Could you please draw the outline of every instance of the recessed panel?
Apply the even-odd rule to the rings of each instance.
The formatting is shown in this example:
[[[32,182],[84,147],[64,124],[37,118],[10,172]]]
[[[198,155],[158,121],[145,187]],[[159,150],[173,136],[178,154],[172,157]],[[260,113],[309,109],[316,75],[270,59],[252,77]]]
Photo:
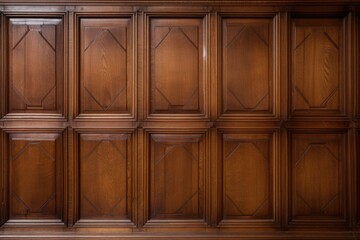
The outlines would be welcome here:
[[[133,43],[131,23],[131,19],[127,18],[115,19],[85,19],[80,19],[80,107],[80,113],[113,113],[122,114],[131,112],[133,93],[132,78],[133,64],[132,66],[133,51],[132,47]]]
[[[64,43],[63,20],[54,18],[10,18],[9,22],[7,47],[9,55],[8,61],[8,86],[9,90],[8,107],[8,113],[62,113],[63,109],[64,58]]]
[[[63,187],[63,170],[62,147],[61,136],[52,134],[11,134],[9,141],[10,148],[9,153],[9,220],[33,220],[62,219]]]
[[[295,221],[297,220],[312,221],[336,220],[341,221],[345,221],[345,205],[344,198],[346,190],[345,189],[344,175],[346,163],[344,156],[345,156],[344,136],[341,134],[292,134],[291,143],[291,202],[291,219]]]
[[[222,199],[223,219],[269,219],[273,218],[273,201],[274,195],[273,190],[274,184],[273,177],[274,163],[273,159],[272,134],[223,134],[223,156],[222,160],[223,172],[223,194]]]
[[[222,89],[222,114],[270,114],[273,112],[274,82],[274,26],[272,19],[258,19],[254,18],[250,19],[244,18],[223,18],[222,21],[222,81],[221,85]]]
[[[291,109],[292,115],[303,115],[334,116],[344,114],[344,101],[345,81],[343,72],[344,64],[344,42],[343,19],[293,19],[292,24],[291,52],[292,56],[291,71]]]
[[[150,114],[204,114],[204,91],[205,77],[204,70],[206,46],[204,40],[203,19],[183,18],[176,19],[162,18],[151,18],[150,21],[150,81]]]
[[[150,151],[150,220],[163,219],[177,220],[203,219],[204,197],[204,140],[202,135],[198,134],[151,134]]]
[[[113,220],[130,219],[131,215],[131,161],[132,152],[129,134],[80,134],[80,148],[79,175],[80,185],[79,200],[80,220]]]

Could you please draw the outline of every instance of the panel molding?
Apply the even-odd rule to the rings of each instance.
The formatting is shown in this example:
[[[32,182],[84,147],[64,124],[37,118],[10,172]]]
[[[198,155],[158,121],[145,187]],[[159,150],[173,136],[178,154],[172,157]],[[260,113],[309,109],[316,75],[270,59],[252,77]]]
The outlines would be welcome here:
[[[47,225],[62,227],[66,225],[67,221],[67,197],[66,184],[67,178],[65,173],[67,172],[66,156],[63,152],[66,148],[65,141],[66,135],[63,131],[56,132],[52,131],[36,130],[29,131],[25,133],[21,131],[12,131],[6,130],[3,135],[3,167],[2,176],[4,177],[3,188],[6,189],[4,206],[7,211],[2,211],[1,218],[5,226],[28,225],[41,227]],[[17,170],[21,171],[21,169],[25,170],[24,163],[23,153],[29,155],[29,151],[35,159],[29,159],[25,158],[26,162],[31,160],[36,162],[32,165],[26,167],[27,179],[12,179]],[[43,199],[34,199],[32,193],[29,195],[28,191],[30,186],[35,187],[36,191],[47,189],[53,191],[46,194],[42,192],[37,195]],[[26,213],[22,212],[12,213],[15,204],[11,201],[12,197],[16,198],[16,202],[26,209]],[[44,182],[39,177],[53,178]],[[13,187],[17,189],[16,194],[11,194]],[[21,143],[20,146],[11,145],[15,142]],[[53,174],[49,175],[47,171],[53,169]],[[45,175],[30,175],[34,173],[37,173]],[[51,204],[48,210],[43,210]],[[40,211],[35,210],[40,207]],[[43,211],[47,211],[46,215]]]
[[[94,28],[98,28],[95,38],[88,43],[87,47],[82,47],[82,49],[89,50],[90,46],[99,43],[102,48],[100,59],[103,67],[101,71],[97,71],[96,76],[106,78],[108,83],[111,83],[111,88],[107,88],[104,84],[104,79],[101,81],[102,85],[97,86],[98,81],[88,82],[84,75],[85,67],[82,63],[85,59],[83,53],[77,53],[75,58],[77,75],[74,90],[76,101],[74,112],[77,119],[91,119],[104,118],[111,119],[115,118],[122,121],[134,120],[137,112],[137,68],[137,46],[136,42],[137,32],[137,27],[135,18],[136,14],[132,12],[108,13],[107,14],[101,13],[94,14],[77,12],[75,15],[76,28],[75,41],[77,42],[76,46],[80,48],[85,42],[81,36],[84,32],[85,27],[89,29],[89,37],[95,31]],[[114,64],[119,62],[112,59],[106,59],[106,54],[113,58],[117,53],[106,50],[110,43],[104,44],[106,37],[118,46],[125,59],[123,62],[125,66],[126,74]],[[121,44],[114,34],[114,30],[119,35],[126,35]],[[102,89],[110,93],[105,96],[98,92]],[[94,64],[94,57],[92,56],[88,64]],[[119,79],[126,81],[120,86]],[[119,110],[112,110],[115,104]],[[96,71],[91,66],[91,71]],[[121,95],[124,99],[120,101]],[[84,102],[87,96],[88,101]],[[122,33],[120,27],[124,30]],[[119,85],[117,88],[113,85]],[[85,106],[86,102],[90,103]],[[90,108],[92,109],[85,109],[85,107]]]
[[[219,49],[218,64],[219,73],[218,84],[218,103],[219,119],[226,120],[234,120],[240,118],[271,118],[278,117],[279,99],[279,72],[277,66],[279,62],[279,34],[278,17],[277,13],[270,14],[259,13],[254,16],[233,14],[222,12],[218,16],[219,34],[219,43],[217,47]],[[233,64],[229,66],[227,59],[236,56],[245,56],[243,69],[238,65],[240,60],[233,59]],[[258,81],[262,81],[267,89],[260,89]],[[227,47],[236,45],[238,47],[230,51],[226,51]],[[267,61],[260,64],[255,61],[264,61],[265,54],[267,57]],[[255,56],[263,56],[256,60]],[[251,44],[248,46],[242,46],[245,44]],[[232,70],[226,70],[232,66]],[[255,29],[259,27],[259,31]],[[262,51],[258,49],[262,47]],[[257,70],[250,70],[253,68]]]
[[[209,16],[205,13],[178,13],[171,15],[164,13],[158,13],[146,12],[144,17],[146,20],[145,24],[146,28],[145,43],[146,49],[144,67],[145,70],[144,75],[145,79],[144,84],[144,114],[145,118],[150,120],[165,119],[169,120],[182,119],[206,119],[209,115],[209,88],[210,84],[209,79],[209,59],[207,50],[209,45],[209,34],[208,30],[209,26]],[[154,48],[164,45],[163,43],[170,38],[170,46],[176,46],[177,54],[171,55],[166,48],[162,51],[164,56],[171,59],[167,61],[156,57]],[[193,67],[189,59],[185,59],[185,53],[192,54],[195,47],[196,53],[192,59],[196,59],[198,66],[190,77],[190,71],[183,69],[181,72],[181,67]],[[160,77],[156,75],[161,66],[167,66],[160,69],[168,69],[168,77],[160,73]],[[179,83],[168,81],[169,76],[176,76]],[[175,56],[180,56],[182,63],[175,63]],[[188,46],[188,48],[180,48],[179,44]],[[180,73],[186,73],[183,77]],[[161,81],[157,82],[159,77]]]
[[[24,118],[36,116],[38,118],[64,118],[67,108],[65,103],[66,89],[66,66],[65,68],[66,34],[67,28],[66,23],[65,13],[55,13],[43,14],[32,14],[26,15],[26,17],[13,14],[4,14],[4,21],[8,26],[3,28],[8,38],[4,43],[4,52],[6,52],[8,57],[4,59],[4,85],[6,90],[5,113],[4,118]],[[32,59],[28,54],[35,52],[37,59]],[[14,71],[13,61],[17,59],[17,67]],[[35,44],[36,38],[44,45]],[[23,47],[19,51],[13,52],[21,46]],[[46,83],[38,84],[39,79]],[[40,54],[44,57],[49,59],[41,59]],[[30,42],[26,44],[28,37]],[[32,64],[29,68],[25,66]],[[41,73],[46,70],[50,72]],[[16,34],[15,27],[16,27],[18,34]],[[10,33],[14,29],[14,34]],[[38,93],[39,89],[43,91]],[[18,104],[15,107],[14,103]]]
[[[289,169],[289,226],[296,227],[303,227],[312,224],[327,225],[340,228],[348,226],[349,222],[349,198],[347,184],[348,164],[347,143],[348,133],[344,130],[332,130],[331,132],[302,130],[291,130],[289,133],[289,161],[288,165]],[[300,179],[302,186],[298,185],[295,179]],[[303,182],[306,180],[310,181],[315,179],[315,173],[317,181],[310,182]],[[304,192],[307,193],[304,199]],[[336,180],[337,182],[329,183]],[[316,168],[315,164],[319,164]],[[298,168],[302,169],[301,172]]]
[[[71,221],[74,227],[109,228],[131,229],[135,227],[137,222],[136,191],[135,181],[136,171],[136,136],[133,129],[111,130],[113,131],[105,130],[75,129],[74,134],[73,160],[74,170],[73,174],[74,184],[73,192],[74,200],[72,211],[73,217]],[[114,153],[119,153],[120,159],[125,161],[125,176],[119,175],[125,177],[125,181],[119,181],[124,184],[123,189],[126,193],[125,197],[120,198],[125,201],[125,207],[120,215],[114,216],[110,213],[105,215],[104,211],[99,210],[100,203],[94,203],[88,198],[93,208],[97,209],[97,213],[102,216],[96,216],[96,212],[93,216],[82,217],[82,208],[81,201],[85,195],[81,194],[83,176],[81,172],[83,168],[82,163],[84,160],[81,153],[85,146],[85,142],[95,142],[95,147],[88,152],[86,162],[90,158],[97,163],[96,171],[111,171],[115,174],[119,171],[114,172],[112,167],[106,165],[100,166],[99,164],[106,160],[110,163],[119,160],[118,158],[112,158]],[[99,182],[106,181],[114,182],[116,175],[107,174],[99,179]],[[115,188],[114,191],[106,192],[108,200],[112,199],[115,195]],[[120,141],[125,144],[124,149],[120,150],[115,141]],[[99,193],[91,196],[101,199],[104,195]],[[107,154],[106,158],[98,159],[99,154]],[[83,187],[89,194],[93,189],[92,187],[87,188]],[[115,201],[114,208],[120,201]],[[109,145],[112,149],[105,150]],[[115,185],[108,185],[108,187],[115,187]],[[107,146],[102,147],[102,144]]]
[[[169,223],[177,229],[186,229],[188,228],[201,230],[206,228],[209,216],[208,209],[205,204],[208,194],[205,188],[208,177],[208,164],[207,155],[208,133],[201,130],[195,129],[191,131],[167,131],[166,130],[146,130],[144,138],[145,143],[143,172],[145,172],[143,177],[144,195],[144,202],[143,217],[145,221],[143,228],[149,231],[155,231],[160,228],[169,227]],[[197,189],[197,201],[191,201],[193,206],[197,204],[197,209],[194,213],[192,207],[182,216],[177,214],[170,214],[174,208],[173,204],[183,207],[187,203],[194,197],[193,191],[183,200],[180,187],[162,186],[161,190],[172,189],[172,196],[179,200],[176,204],[172,199],[170,202],[164,198],[165,195],[153,192],[157,189],[159,190],[159,182],[155,181],[161,176],[166,178],[165,182],[161,181],[160,183],[167,182],[177,184],[181,181],[197,185],[192,189]],[[181,166],[187,162],[192,165],[195,169],[192,168],[193,172],[186,178],[180,179],[188,168]],[[160,166],[165,175],[161,175],[156,168],[162,160],[174,162],[172,168],[170,163]],[[166,152],[158,158],[154,159],[164,148]],[[172,170],[170,175],[166,174],[165,169],[166,166]],[[196,182],[189,182],[195,174]],[[160,208],[164,210],[164,214],[155,210]],[[172,175],[181,170],[182,174],[178,173],[176,178]],[[176,156],[183,157],[174,163]]]

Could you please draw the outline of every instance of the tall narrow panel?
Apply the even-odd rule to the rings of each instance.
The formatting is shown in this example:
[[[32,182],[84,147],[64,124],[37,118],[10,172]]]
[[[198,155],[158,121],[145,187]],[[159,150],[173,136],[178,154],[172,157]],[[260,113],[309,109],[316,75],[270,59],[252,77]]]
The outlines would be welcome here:
[[[167,114],[171,113],[180,114],[198,114],[204,113],[204,63],[204,46],[203,19],[155,19],[151,19],[150,48],[150,80],[150,113],[162,113]]]
[[[204,182],[204,140],[202,135],[198,134],[152,134],[151,137],[150,179],[151,177],[150,196],[151,207],[150,212],[150,219],[199,219],[203,218]]]
[[[121,19],[81,19],[80,24],[80,113],[130,113],[132,104],[133,91],[132,80],[132,56],[133,52],[132,48],[133,42],[132,36],[131,19],[127,18]]]
[[[104,219],[108,220],[125,219],[129,219],[131,215],[131,157],[132,155],[130,141],[130,135],[126,134],[80,134],[80,160],[79,164],[80,176],[80,220],[89,219]]]
[[[291,98],[291,110],[293,115],[339,115],[344,113],[344,101],[345,81],[343,71],[344,62],[343,23],[341,19],[294,19],[292,23],[292,34],[291,51],[292,55]]]
[[[292,220],[329,220],[331,219],[344,220],[345,216],[345,207],[344,198],[345,194],[344,169],[345,164],[344,153],[345,148],[342,134],[293,134],[291,148],[291,185],[292,203],[291,216]]]
[[[10,220],[31,219],[41,220],[42,219],[61,219],[62,213],[63,191],[62,187],[63,175],[62,143],[60,136],[51,134],[38,135],[32,134],[11,134],[10,137],[9,168],[10,166],[9,182]]]
[[[273,108],[274,86],[274,54],[273,50],[274,46],[273,35],[274,28],[272,19],[265,19],[227,18],[222,19],[222,71],[222,114],[243,114],[272,113]]]
[[[63,23],[62,19],[53,19],[49,18],[45,19],[9,18],[8,40],[9,61],[8,65],[9,73],[9,92],[8,113],[15,113],[21,112],[32,113],[62,113],[63,107],[64,56],[63,43],[64,45],[63,27]]]
[[[272,173],[274,168],[273,166],[272,147],[272,135],[268,134],[225,134],[223,138],[223,207],[223,219],[269,219],[273,217],[273,177]]]

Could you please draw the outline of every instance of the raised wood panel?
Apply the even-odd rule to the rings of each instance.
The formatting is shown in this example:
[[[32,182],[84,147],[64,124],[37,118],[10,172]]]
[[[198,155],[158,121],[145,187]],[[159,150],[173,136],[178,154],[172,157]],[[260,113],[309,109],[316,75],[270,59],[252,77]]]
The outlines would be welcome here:
[[[235,18],[231,17],[227,18],[222,18],[222,43],[221,47],[222,55],[222,77],[221,81],[222,95],[221,103],[222,107],[222,114],[269,114],[273,113],[274,101],[274,82],[275,78],[274,71],[274,39],[275,35],[274,30],[274,23],[272,18]]]
[[[343,71],[344,65],[344,40],[343,19],[330,18],[326,19],[315,18],[311,19],[303,19],[300,18],[292,20],[291,51],[292,56],[291,73],[291,112],[294,116],[298,115],[307,116],[317,115],[322,116],[335,116],[344,114],[345,80]]]
[[[8,113],[62,113],[64,108],[63,99],[64,70],[64,33],[63,20],[60,18],[19,18],[11,17],[8,21],[7,43],[8,57],[8,86],[9,90],[8,109]]]
[[[308,221],[327,221],[332,220],[340,222],[345,222],[346,215],[346,193],[345,172],[346,168],[345,151],[345,136],[342,134],[323,133],[319,134],[307,134],[295,133],[291,135],[291,162],[290,166],[291,190],[291,199],[290,220],[295,222]]]
[[[81,133],[79,139],[80,144],[79,167],[79,220],[83,222],[91,219],[93,223],[100,220],[114,221],[121,220],[131,220],[132,214],[132,158],[133,152],[131,146],[131,138],[130,134],[93,134]]]
[[[206,45],[204,41],[204,23],[202,18],[150,18],[150,63],[150,88],[149,92],[150,110],[150,114],[204,114],[205,61]]]
[[[263,219],[274,219],[274,179],[273,174],[274,170],[273,147],[273,138],[272,134],[266,134],[262,133],[254,134],[225,133],[222,138],[222,220],[236,220]],[[226,221],[221,222],[226,224]]]
[[[119,114],[130,113],[132,110],[134,93],[133,88],[133,47],[132,20],[129,18],[111,18],[107,19],[93,18],[80,18],[80,113],[115,113]]]
[[[164,219],[171,220],[181,220],[204,219],[204,136],[201,134],[151,134],[150,139],[150,203],[149,215],[150,220],[160,220]]]
[[[63,154],[62,137],[57,134],[20,134],[15,133],[9,135],[9,221],[24,220],[35,220],[62,219],[63,213],[64,190],[63,187]]]

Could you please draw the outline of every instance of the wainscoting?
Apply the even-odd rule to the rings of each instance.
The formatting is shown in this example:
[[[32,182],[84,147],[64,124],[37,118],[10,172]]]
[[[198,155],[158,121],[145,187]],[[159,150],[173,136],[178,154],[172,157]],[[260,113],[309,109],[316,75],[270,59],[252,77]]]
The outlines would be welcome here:
[[[188,1],[160,0],[137,1],[123,0],[34,0],[5,0],[0,3],[1,48],[0,117],[0,167],[1,187],[0,238],[55,239],[121,238],[218,239],[360,239],[360,153],[358,148],[360,137],[360,92],[359,65],[360,1],[321,1],[271,0],[267,1],[201,0]]]

